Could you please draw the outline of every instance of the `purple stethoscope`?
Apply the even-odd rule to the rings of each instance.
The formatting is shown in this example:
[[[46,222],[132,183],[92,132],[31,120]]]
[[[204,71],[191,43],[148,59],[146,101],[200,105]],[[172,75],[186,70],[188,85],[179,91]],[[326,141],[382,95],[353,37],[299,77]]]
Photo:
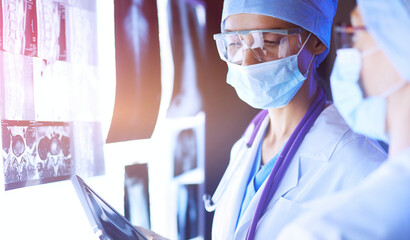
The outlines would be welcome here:
[[[320,87],[317,94],[312,103],[309,107],[306,113],[289,138],[278,158],[271,173],[268,177],[267,182],[264,188],[259,201],[250,226],[247,233],[246,239],[253,240],[255,237],[257,225],[260,219],[264,213],[270,201],[273,197],[279,186],[279,185],[285,174],[289,165],[302,142],[304,138],[326,105],[326,97],[322,89]],[[223,180],[225,178],[229,180],[234,171],[232,171],[228,176],[224,176],[221,182],[225,182],[224,186],[218,188],[212,198],[208,195],[204,197],[205,207],[207,211],[212,211],[216,209],[214,202],[220,198],[229,181]],[[251,123],[255,125],[254,130],[247,144],[247,147],[251,147],[254,141],[258,131],[263,121],[268,114],[268,110],[262,110],[253,120]]]
[[[278,158],[271,173],[268,177],[266,185],[262,193],[250,226],[247,233],[246,239],[251,240],[255,238],[257,224],[264,213],[270,201],[273,197],[278,188],[280,183],[284,176],[288,167],[304,138],[324,108],[326,103],[326,97],[322,89],[319,87],[318,93],[311,104],[306,113],[289,138]],[[256,136],[255,131],[247,145],[251,146]],[[257,127],[259,128],[262,121],[258,121],[261,123]]]

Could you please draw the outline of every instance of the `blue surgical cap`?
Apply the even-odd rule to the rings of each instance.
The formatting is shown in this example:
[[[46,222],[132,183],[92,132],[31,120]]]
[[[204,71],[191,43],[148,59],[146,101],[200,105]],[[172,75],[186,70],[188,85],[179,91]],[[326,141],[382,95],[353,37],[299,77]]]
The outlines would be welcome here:
[[[315,35],[324,43],[327,48],[328,49],[317,57],[316,61],[316,65],[323,61],[329,52],[331,33],[332,22],[337,9],[337,0],[225,0],[224,2],[221,25],[221,29],[223,33],[226,18],[231,15],[242,13],[257,14],[269,16],[280,19],[299,26],[307,30]]]
[[[385,54],[403,77],[408,81],[410,81],[410,0],[358,0],[358,5],[367,29]]]

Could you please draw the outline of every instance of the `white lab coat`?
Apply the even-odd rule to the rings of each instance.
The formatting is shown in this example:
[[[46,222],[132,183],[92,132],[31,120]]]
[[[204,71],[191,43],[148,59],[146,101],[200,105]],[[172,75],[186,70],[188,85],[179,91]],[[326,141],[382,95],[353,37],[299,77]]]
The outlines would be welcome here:
[[[334,106],[330,105],[321,113],[301,144],[287,170],[278,189],[259,222],[256,233],[256,239],[275,239],[280,230],[288,223],[304,211],[303,203],[328,194],[354,186],[380,165],[387,157],[385,153],[377,143],[364,136],[353,133],[343,120]],[[259,144],[269,123],[268,115],[264,120],[257,134],[253,144],[249,149],[246,145],[254,128],[253,124],[249,126],[243,137],[236,142],[232,148],[230,162],[224,176],[233,176],[228,179],[222,180],[229,183],[216,205],[213,223],[212,236],[213,240],[245,239],[246,235],[262,191],[265,186],[266,181],[255,195],[236,227],[239,212],[249,176]]]
[[[354,188],[312,202],[310,211],[285,227],[280,234],[279,240],[294,240],[299,239],[314,240],[346,240],[350,239],[393,240],[410,239],[410,148],[400,154],[391,158],[383,164],[363,181]]]

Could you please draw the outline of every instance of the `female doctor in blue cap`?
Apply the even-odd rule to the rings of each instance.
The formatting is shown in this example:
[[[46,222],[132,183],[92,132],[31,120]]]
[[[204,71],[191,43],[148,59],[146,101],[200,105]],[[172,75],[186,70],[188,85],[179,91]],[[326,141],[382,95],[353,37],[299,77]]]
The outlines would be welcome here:
[[[391,240],[410,239],[410,81],[410,0],[358,0],[358,7],[351,13],[353,27],[343,29],[339,28],[337,34],[343,37],[340,46],[345,47],[337,51],[337,57],[331,79],[335,103],[348,124],[356,131],[389,142],[389,159],[363,181],[354,188],[316,202],[311,204],[328,207],[313,208],[310,212],[285,228],[281,234],[280,240],[291,239],[379,239]],[[344,41],[350,39],[354,41]]]
[[[386,156],[376,142],[355,133],[347,126],[333,105],[327,102],[314,72],[317,66],[327,55],[330,43],[331,27],[337,4],[337,0],[225,0],[222,19],[222,33],[214,35],[220,56],[228,65],[227,83],[234,87],[239,97],[251,106],[262,110],[251,123],[241,139],[236,142],[232,149],[230,163],[214,195],[204,201],[208,211],[215,210],[212,234],[212,239],[275,239],[282,227],[303,212],[303,203],[308,201],[355,185],[380,165]],[[160,236],[151,234],[154,239]]]
[[[315,70],[318,65],[327,55],[330,43],[331,27],[337,4],[337,0],[225,0],[221,26],[223,32],[214,36],[220,56],[228,65],[227,83],[233,86],[240,98],[254,108],[262,109],[249,126],[242,138],[238,140],[232,148],[230,163],[213,197],[207,199],[206,206],[209,211],[215,210],[212,234],[213,239],[275,239],[281,228],[302,212],[304,202],[344,189],[354,186],[375,169],[387,156],[374,141],[353,132],[346,124],[333,105],[328,103],[316,77]]]

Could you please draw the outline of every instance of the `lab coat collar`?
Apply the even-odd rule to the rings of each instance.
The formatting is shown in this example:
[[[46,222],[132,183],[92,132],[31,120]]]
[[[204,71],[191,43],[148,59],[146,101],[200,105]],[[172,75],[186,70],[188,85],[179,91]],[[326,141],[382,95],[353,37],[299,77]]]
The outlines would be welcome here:
[[[349,127],[340,115],[335,106],[332,104],[323,110],[306,136],[299,149],[303,149],[303,151],[299,151],[295,154],[298,155],[298,152],[303,152],[303,157],[323,161],[328,161],[331,157],[335,150],[337,145],[342,137],[349,131]],[[331,132],[328,130],[331,129]]]
[[[306,158],[319,159],[323,161],[327,161],[333,153],[334,147],[339,141],[343,134],[347,132],[349,128],[347,124],[346,124],[334,105],[330,102],[328,102],[328,107],[323,110],[306,136],[300,147],[301,149],[304,144],[306,147],[306,142],[310,145],[303,151]],[[243,137],[244,141],[248,143],[248,147],[255,148],[255,145],[259,145],[262,135],[265,131],[269,123],[269,115],[261,111],[252,121],[246,130]],[[330,128],[333,132],[325,134],[320,130],[323,128],[329,129],[328,125],[336,125],[340,127],[336,128]],[[313,142],[319,142],[322,144],[309,144]],[[257,123],[262,120],[262,123],[259,127]],[[265,119],[260,119],[260,116],[264,116]]]

